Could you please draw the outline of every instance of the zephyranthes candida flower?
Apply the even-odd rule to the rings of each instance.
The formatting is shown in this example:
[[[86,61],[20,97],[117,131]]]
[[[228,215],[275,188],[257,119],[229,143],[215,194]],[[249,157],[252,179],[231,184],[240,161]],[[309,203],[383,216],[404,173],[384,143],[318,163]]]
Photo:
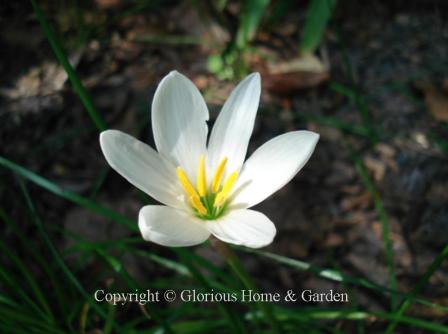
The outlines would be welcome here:
[[[209,114],[206,104],[199,91],[191,81],[174,70],[162,80],[157,89],[152,105],[152,128],[157,151],[135,138],[116,130],[103,131],[100,136],[101,148],[109,164],[132,184],[164,205],[147,205],[140,210],[138,223],[143,239],[167,246],[190,246],[202,243],[212,235],[225,242],[256,248],[270,244],[276,233],[275,226],[267,216],[249,208],[259,203],[281,188],[293,178],[309,159],[319,138],[318,134],[308,131],[295,131],[286,133],[272,139],[259,148],[244,162],[259,103],[261,87],[259,73],[251,74],[236,87],[224,105],[214,125],[207,144]]]

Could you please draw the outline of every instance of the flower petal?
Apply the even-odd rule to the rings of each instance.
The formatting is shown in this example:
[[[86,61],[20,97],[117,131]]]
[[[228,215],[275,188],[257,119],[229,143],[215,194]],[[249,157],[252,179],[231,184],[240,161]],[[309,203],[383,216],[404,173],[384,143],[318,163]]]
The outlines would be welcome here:
[[[243,245],[252,248],[258,248],[263,247],[271,243],[276,233],[276,229],[271,220],[262,213],[257,211],[244,209],[240,210],[233,210],[223,217],[215,221],[207,221],[206,224],[207,229],[217,238],[225,242],[239,245]]]
[[[183,207],[183,200],[176,198],[183,193],[178,183],[175,171],[175,167],[149,146],[129,135],[117,130],[108,130],[100,133],[100,145],[106,159],[110,166],[132,184],[155,199],[164,204],[175,207]]]
[[[181,166],[190,178],[194,179],[200,155],[206,153],[206,143],[208,130],[206,122],[209,117],[207,106],[201,94],[195,85],[187,78],[178,72],[172,71],[162,79],[156,91],[152,105],[152,126],[155,143],[158,151],[167,157],[177,166]]]
[[[199,244],[207,240],[210,234],[204,226],[204,223],[185,211],[171,208],[165,206],[149,205],[142,208],[139,213],[139,219],[138,224],[142,235],[144,239],[164,246],[175,247],[191,246]]]
[[[309,131],[294,131],[277,136],[264,144],[256,150],[244,165],[240,176],[234,188],[233,202],[235,206],[247,208],[257,204],[265,199],[288,183],[300,170],[306,163],[313,152],[319,138],[319,134]]]
[[[253,130],[256,114],[259,104],[261,89],[261,82],[259,73],[253,73],[243,80],[233,91],[228,99],[225,103],[216,121],[212,130],[208,145],[209,161],[209,167],[213,172],[224,157],[228,157],[225,175],[228,175],[236,170],[239,171],[243,164],[247,151],[249,140]]]

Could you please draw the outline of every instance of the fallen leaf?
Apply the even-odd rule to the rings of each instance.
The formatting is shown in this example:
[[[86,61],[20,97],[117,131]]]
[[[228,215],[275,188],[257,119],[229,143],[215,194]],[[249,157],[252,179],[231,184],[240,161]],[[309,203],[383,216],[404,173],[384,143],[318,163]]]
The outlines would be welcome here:
[[[0,94],[11,99],[19,99],[40,96],[47,96],[59,92],[63,87],[68,78],[67,74],[62,66],[51,62],[45,62],[37,66],[33,67],[27,72],[17,79],[13,88],[5,88],[0,90]],[[69,60],[73,67],[76,67],[80,60],[82,53],[82,51],[72,55]]]
[[[266,89],[274,93],[281,95],[288,95],[296,91],[317,86],[321,84],[329,79],[329,71],[327,66],[323,64],[320,59],[313,55],[305,55],[291,59],[287,61],[273,61],[266,64],[265,69],[261,70],[263,77],[263,84]]]
[[[432,83],[428,82],[417,82],[416,87],[420,89],[424,93],[426,106],[431,115],[438,121],[444,122],[448,122],[448,91],[440,89]]]
[[[325,239],[324,243],[326,247],[337,247],[343,245],[345,241],[343,237],[340,234],[332,233]]]
[[[121,0],[95,0],[96,3],[98,7],[105,9],[113,8],[117,7],[121,4]]]
[[[384,177],[386,169],[386,166],[384,162],[378,159],[371,156],[367,156],[363,159],[365,166],[366,164],[367,169],[373,173],[373,176],[376,181],[382,181]]]
[[[271,75],[282,74],[294,72],[310,72],[319,73],[328,72],[326,67],[319,58],[311,54],[306,54],[304,55],[287,61],[281,62],[272,62],[267,64],[268,70]]]
[[[370,204],[371,196],[369,192],[365,192],[361,194],[344,198],[341,203],[341,209],[344,213],[345,212],[351,211],[358,208],[364,209],[367,208]]]

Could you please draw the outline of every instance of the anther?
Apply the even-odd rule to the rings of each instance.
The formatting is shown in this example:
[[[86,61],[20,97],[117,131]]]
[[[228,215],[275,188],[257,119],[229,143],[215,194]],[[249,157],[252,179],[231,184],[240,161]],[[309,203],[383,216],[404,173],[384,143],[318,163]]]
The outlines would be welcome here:
[[[221,182],[224,171],[224,169],[228,159],[226,157],[222,160],[221,161],[216,169],[212,183],[212,187],[211,189],[213,193],[214,193],[218,192]]]
[[[201,197],[205,196],[207,189],[206,178],[205,165],[205,161],[204,154],[200,156],[199,168],[197,178],[197,186],[198,192]]]
[[[222,189],[217,195],[214,202],[214,206],[217,207],[221,206],[226,200],[232,189],[236,181],[238,176],[238,172],[234,171],[226,180]]]
[[[177,167],[176,171],[178,178],[180,181],[185,191],[189,196],[190,197],[199,197],[195,189],[191,183],[190,182],[187,176],[181,167]]]

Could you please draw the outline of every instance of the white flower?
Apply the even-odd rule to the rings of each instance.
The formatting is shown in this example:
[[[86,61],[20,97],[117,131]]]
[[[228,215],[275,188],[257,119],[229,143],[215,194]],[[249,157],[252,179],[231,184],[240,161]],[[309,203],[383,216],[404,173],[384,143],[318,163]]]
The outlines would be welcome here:
[[[165,205],[147,205],[140,210],[138,224],[144,239],[165,246],[190,246],[202,243],[212,234],[222,241],[254,248],[262,247],[271,243],[276,233],[275,226],[267,216],[249,208],[259,203],[281,188],[293,178],[309,159],[319,138],[318,134],[308,131],[295,131],[286,133],[272,139],[259,148],[244,162],[259,103],[261,87],[259,73],[251,74],[236,87],[224,105],[214,125],[207,145],[208,128],[206,122],[209,118],[207,106],[199,91],[190,80],[174,70],[161,81],[155,94],[152,106],[152,128],[157,151],[135,138],[116,130],[103,131],[100,136],[101,148],[110,166],[135,186]]]

